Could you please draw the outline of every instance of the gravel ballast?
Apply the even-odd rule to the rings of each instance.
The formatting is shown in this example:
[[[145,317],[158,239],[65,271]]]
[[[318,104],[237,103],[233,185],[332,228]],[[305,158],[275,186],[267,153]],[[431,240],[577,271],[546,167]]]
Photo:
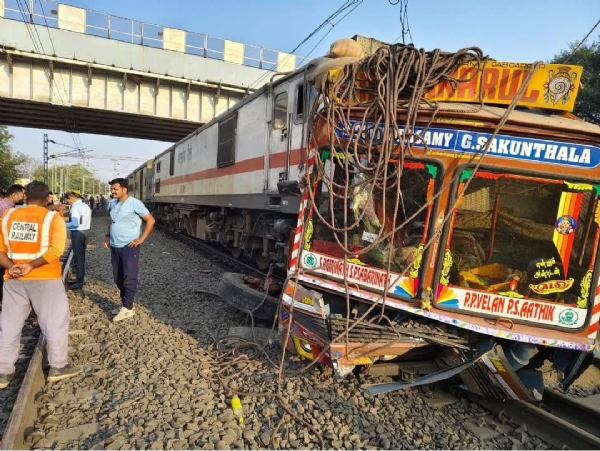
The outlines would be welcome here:
[[[337,382],[329,368],[317,365],[301,376],[284,377],[279,396],[293,415],[286,412],[277,397],[277,371],[258,353],[243,365],[220,374],[227,377],[222,385],[216,373],[223,367],[216,364],[210,346],[217,338],[228,334],[229,328],[246,325],[246,316],[228,306],[215,295],[223,269],[191,247],[156,230],[142,247],[140,261],[140,288],[136,302],[136,316],[113,324],[111,311],[119,306],[118,291],[113,283],[109,252],[101,246],[107,223],[106,216],[94,217],[92,234],[87,254],[86,284],[83,292],[70,292],[71,312],[70,358],[74,364],[83,365],[84,373],[71,379],[48,384],[38,398],[40,416],[27,441],[33,449],[254,449],[258,448],[315,449],[322,446],[317,434],[296,419],[295,415],[318,430],[326,448],[351,449],[416,449],[548,449],[544,443],[522,431],[500,430],[484,410],[460,396],[441,393],[436,387],[420,387],[377,397],[365,395],[359,388],[363,382],[385,382],[385,378],[361,380],[354,376]],[[236,420],[229,404],[231,397],[224,384],[255,396],[240,396],[245,412],[245,421],[241,426]],[[284,370],[291,371],[307,363],[289,355]],[[271,348],[273,355],[280,355],[281,349],[276,345]]]

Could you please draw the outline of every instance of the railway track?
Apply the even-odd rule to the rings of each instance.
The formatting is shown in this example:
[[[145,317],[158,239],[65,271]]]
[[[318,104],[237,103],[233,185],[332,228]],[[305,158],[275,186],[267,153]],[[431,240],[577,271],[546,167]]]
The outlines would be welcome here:
[[[224,251],[215,245],[210,244],[198,239],[180,233],[169,231],[161,225],[160,228],[164,233],[193,247],[203,250],[207,258],[218,259],[219,265],[223,266],[223,262],[226,261],[228,265],[243,272],[265,277],[267,273],[241,260],[234,257],[228,252]],[[274,278],[281,280],[285,280],[285,275],[279,274],[276,270],[270,275]]]
[[[43,437],[46,432],[40,429],[40,422],[44,423],[44,398],[47,398],[45,375],[44,371],[47,364],[46,351],[46,339],[41,333],[32,356],[29,360],[25,376],[19,383],[19,391],[11,413],[2,437],[1,449],[31,449],[32,443],[38,441],[35,447],[45,447],[49,445],[40,445],[38,433]],[[245,263],[235,259],[224,252],[190,237],[178,234],[168,233],[167,234],[193,248],[201,249],[209,260],[214,260],[219,266],[232,266],[235,270],[264,277],[265,273]],[[69,268],[73,255],[70,249],[61,259],[63,263],[63,282],[67,277]],[[50,439],[42,443],[57,443],[56,439]]]
[[[145,286],[140,297],[145,301],[132,323],[112,326],[102,312],[108,312],[113,304],[101,286],[92,282],[84,296],[74,301],[72,314],[95,314],[97,327],[82,326],[89,332],[73,343],[74,350],[96,346],[99,352],[82,351],[71,355],[80,365],[84,362],[93,367],[82,378],[46,387],[42,372],[43,342],[32,362],[18,402],[2,445],[3,449],[57,448],[66,449],[198,449],[211,442],[215,449],[236,448],[297,448],[318,446],[317,438],[305,434],[305,427],[288,419],[282,423],[286,432],[272,433],[277,406],[266,399],[262,401],[248,397],[243,400],[250,412],[243,428],[239,428],[235,418],[228,416],[231,407],[220,398],[227,394],[212,389],[210,383],[189,369],[196,367],[202,371],[213,371],[212,363],[200,344],[205,334],[200,323],[206,323],[211,331],[224,327],[240,324],[242,317],[227,318],[222,305],[211,300],[191,299],[196,287],[215,290],[216,269],[206,261],[217,260],[221,264],[227,259],[209,245],[207,256],[198,257],[186,244],[205,248],[196,241],[178,237],[181,244],[164,237],[155,237],[144,251]],[[460,425],[466,413],[461,409],[439,411],[427,407],[419,390],[397,393],[385,398],[362,397],[356,382],[351,379],[338,382],[334,388],[328,371],[319,371],[305,379],[287,381],[284,390],[294,409],[299,409],[325,426],[329,421],[323,412],[336,420],[346,431],[328,430],[326,448],[366,448],[368,443],[374,448],[433,448],[437,449],[490,448],[494,443],[483,441]],[[236,380],[243,391],[270,389],[274,374],[265,366],[252,370],[250,378],[243,374]],[[96,249],[90,252],[90,279],[109,277],[107,251]],[[414,417],[427,418],[436,423],[436,429],[407,426]],[[189,282],[207,266],[215,273]],[[93,239],[101,244],[103,228],[98,228]],[[482,415],[482,408],[469,403],[474,415]],[[237,261],[227,260],[227,264],[242,268]],[[172,316],[172,311],[182,311],[177,319]],[[172,268],[172,275],[163,270],[165,265]],[[245,267],[246,271],[258,274],[257,269]],[[215,425],[207,425],[206,418],[214,419]],[[200,322],[190,322],[190,316],[197,316]],[[308,385],[316,387],[310,393],[304,389]],[[324,399],[331,399],[332,405],[322,403]],[[175,429],[182,436],[174,437]],[[164,340],[168,333],[172,340]]]
[[[29,449],[26,443],[26,439],[29,431],[37,418],[36,396],[43,388],[46,382],[43,369],[45,358],[46,339],[44,335],[40,333],[37,343],[29,360],[28,366],[24,377],[20,384],[20,388],[5,429],[2,435],[2,450],[21,449]],[[67,250],[61,258],[63,266],[62,278],[64,283],[67,277],[73,254],[68,243]]]
[[[503,402],[484,399],[471,395],[471,399],[486,409],[496,414],[501,422],[527,426],[528,433],[536,436],[558,449],[600,449],[600,409],[594,409],[576,399],[564,395],[552,389],[547,388],[544,393],[543,400],[538,406],[520,401]]]

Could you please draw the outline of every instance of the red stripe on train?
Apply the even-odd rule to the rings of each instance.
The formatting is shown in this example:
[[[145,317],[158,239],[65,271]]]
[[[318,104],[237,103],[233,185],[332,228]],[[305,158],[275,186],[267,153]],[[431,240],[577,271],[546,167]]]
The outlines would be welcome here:
[[[161,186],[167,186],[180,183],[192,182],[199,180],[204,180],[246,173],[258,171],[264,169],[264,156],[260,156],[236,162],[235,164],[220,168],[212,168],[184,175],[171,177],[169,179],[161,180]],[[269,155],[270,169],[284,168],[286,165],[286,152]],[[301,149],[293,149],[290,153],[290,165],[293,166],[300,164]]]

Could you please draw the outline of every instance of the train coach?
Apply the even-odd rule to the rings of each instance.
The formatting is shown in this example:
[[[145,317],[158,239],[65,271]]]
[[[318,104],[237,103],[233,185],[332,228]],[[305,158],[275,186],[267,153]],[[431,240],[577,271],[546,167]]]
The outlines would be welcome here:
[[[153,179],[154,175],[153,167],[154,159],[150,159],[135,169],[132,173],[127,176],[129,190],[129,194],[136,198],[137,198],[148,204],[153,201],[154,189]]]
[[[299,206],[298,176],[307,162],[300,161],[304,117],[314,96],[314,88],[304,83],[306,71],[301,69],[263,87],[218,117],[135,170],[128,178],[133,194],[150,204],[157,219],[171,229],[204,240],[215,242],[227,247],[235,258],[251,258],[259,268],[266,269],[272,261],[284,269],[289,253],[290,232],[295,227]]]

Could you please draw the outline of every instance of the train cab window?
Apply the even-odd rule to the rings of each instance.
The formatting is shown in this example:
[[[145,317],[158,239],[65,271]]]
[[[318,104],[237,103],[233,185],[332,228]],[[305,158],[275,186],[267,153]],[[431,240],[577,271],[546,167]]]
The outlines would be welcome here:
[[[305,108],[305,101],[308,100],[308,106],[307,111],[309,111],[316,97],[316,91],[313,85],[309,85],[299,84],[296,90],[295,109],[294,113],[295,123],[302,122],[304,114]],[[307,85],[309,90],[308,94],[308,98],[306,98],[306,87]]]
[[[170,152],[170,160],[169,173],[171,176],[174,175],[175,157],[175,150],[173,147]]]
[[[158,162],[156,165],[156,173],[160,173],[161,169],[161,162]]]
[[[217,160],[217,167],[222,167],[235,164],[235,146],[237,126],[237,121],[238,115],[235,113],[218,123],[218,137]]]
[[[288,96],[287,92],[281,92],[275,96],[274,102],[273,125],[273,129],[281,129],[286,127],[287,121],[287,116]]]

